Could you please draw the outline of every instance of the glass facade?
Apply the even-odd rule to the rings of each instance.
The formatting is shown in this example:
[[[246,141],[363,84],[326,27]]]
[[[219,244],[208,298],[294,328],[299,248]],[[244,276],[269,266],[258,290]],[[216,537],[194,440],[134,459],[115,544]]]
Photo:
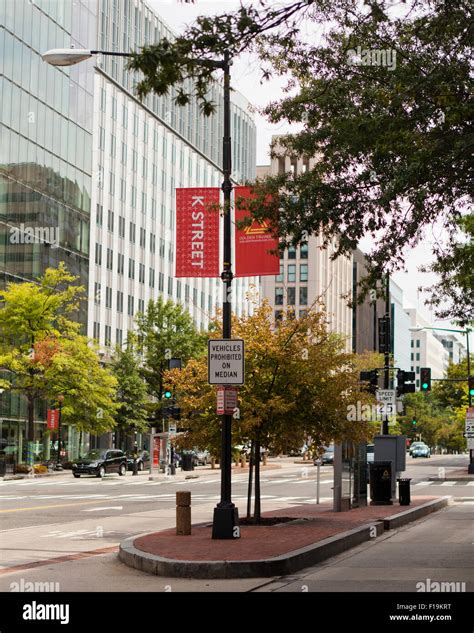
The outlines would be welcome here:
[[[57,266],[62,260],[72,273],[79,276],[79,283],[88,286],[90,222],[92,183],[93,77],[90,71],[94,63],[88,62],[70,68],[49,66],[39,56],[50,48],[91,48],[96,42],[97,6],[96,0],[53,1],[46,0],[24,1],[2,1],[0,5],[0,174],[0,288],[10,281],[35,280],[48,266]],[[26,405],[22,398],[5,392],[0,395],[0,425],[3,453],[14,457],[17,462],[25,460],[25,431]],[[35,461],[49,458],[52,445],[49,433],[45,432],[46,403],[38,401],[35,413],[36,440],[34,446]],[[86,330],[87,309],[77,315]],[[65,427],[64,438],[67,445],[69,435]]]

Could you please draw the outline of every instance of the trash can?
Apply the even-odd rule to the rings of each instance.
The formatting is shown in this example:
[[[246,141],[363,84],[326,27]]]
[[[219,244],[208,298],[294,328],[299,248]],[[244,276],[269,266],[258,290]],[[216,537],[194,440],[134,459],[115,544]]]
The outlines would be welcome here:
[[[193,457],[193,455],[189,453],[183,453],[181,457],[181,467],[182,471],[190,471],[194,470]]]
[[[399,486],[399,505],[410,505],[411,501],[411,493],[410,486],[411,478],[401,478],[397,479]]]
[[[391,488],[392,472],[392,461],[379,461],[370,464],[370,489],[371,505],[393,505]]]

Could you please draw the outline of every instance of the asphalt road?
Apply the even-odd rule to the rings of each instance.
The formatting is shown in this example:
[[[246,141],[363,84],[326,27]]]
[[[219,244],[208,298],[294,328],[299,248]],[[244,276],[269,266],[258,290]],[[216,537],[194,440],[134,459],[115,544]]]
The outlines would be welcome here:
[[[11,581],[22,575],[30,579],[46,577],[60,582],[62,590],[123,590],[129,578],[131,590],[160,591],[164,581],[127,568],[116,560],[115,549],[121,540],[137,534],[175,526],[175,495],[178,490],[190,490],[192,494],[192,519],[194,523],[211,521],[213,508],[219,500],[220,472],[207,469],[199,469],[190,474],[199,476],[185,481],[183,472],[175,478],[149,481],[147,473],[137,477],[110,475],[103,480],[92,478],[73,479],[70,473],[42,479],[10,481],[0,483],[0,591],[9,591]],[[262,472],[262,511],[305,503],[314,504],[316,495],[316,469],[313,465],[294,464],[294,460],[285,460],[284,468]],[[452,469],[467,465],[467,456],[434,456],[430,459],[408,459],[406,475],[412,478],[412,495],[451,495],[456,498],[474,501],[474,482],[430,482],[427,478],[447,474]],[[229,589],[250,590],[258,585],[258,579],[234,581],[179,581],[183,590]],[[235,470],[233,476],[233,499],[243,517],[246,512],[247,474]],[[321,468],[321,500],[331,500],[333,480],[331,465]]]

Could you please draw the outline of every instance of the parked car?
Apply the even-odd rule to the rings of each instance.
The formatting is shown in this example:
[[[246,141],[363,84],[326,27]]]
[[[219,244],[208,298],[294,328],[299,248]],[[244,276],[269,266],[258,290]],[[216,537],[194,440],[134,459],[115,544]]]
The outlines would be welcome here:
[[[414,458],[419,457],[431,458],[431,451],[428,445],[422,442],[414,442],[410,447],[409,452],[410,456]]]
[[[138,471],[142,471],[150,466],[150,456],[148,451],[142,450],[143,451],[138,451],[138,455],[137,459],[138,465]],[[127,451],[127,469],[133,471],[134,459],[134,451]]]
[[[94,475],[102,479],[107,473],[117,473],[122,476],[126,475],[127,469],[127,457],[123,451],[115,449],[93,449],[81,458],[75,461],[72,466],[73,477],[78,478],[82,475]]]
[[[195,450],[195,460],[196,464],[194,465],[207,465],[210,461],[211,457],[209,451],[205,450]]]
[[[333,464],[334,462],[334,444],[331,444],[331,445],[325,448],[325,452],[323,454],[320,459],[322,464]],[[313,464],[317,465],[317,459],[315,459]]]

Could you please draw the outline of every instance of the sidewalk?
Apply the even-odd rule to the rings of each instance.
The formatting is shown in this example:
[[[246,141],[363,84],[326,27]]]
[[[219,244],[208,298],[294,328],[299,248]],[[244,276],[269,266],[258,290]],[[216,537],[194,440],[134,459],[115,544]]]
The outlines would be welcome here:
[[[288,521],[269,526],[244,525],[240,527],[241,538],[230,540],[212,540],[212,525],[207,524],[193,525],[191,536],[177,536],[174,528],[129,538],[120,545],[119,558],[128,565],[159,576],[190,578],[229,578],[268,577],[288,574],[318,562],[380,535],[385,531],[403,525],[448,505],[450,498],[426,496],[413,499],[411,506],[369,506],[339,513],[333,511],[331,501],[317,505],[301,505],[266,513],[263,517],[288,517]]]

